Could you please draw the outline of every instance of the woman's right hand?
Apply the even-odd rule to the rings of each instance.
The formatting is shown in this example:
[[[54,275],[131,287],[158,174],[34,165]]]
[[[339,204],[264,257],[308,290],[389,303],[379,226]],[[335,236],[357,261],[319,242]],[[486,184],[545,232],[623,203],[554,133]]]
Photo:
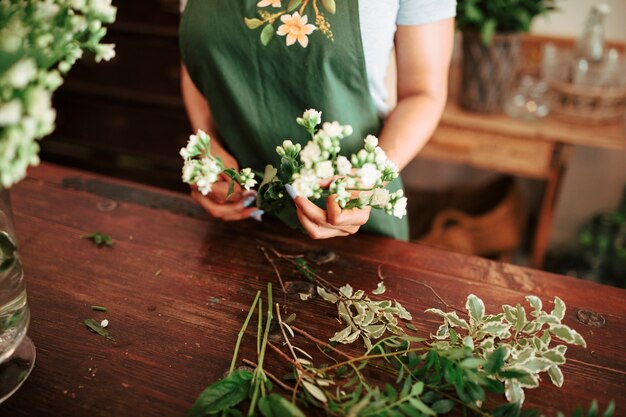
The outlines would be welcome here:
[[[260,222],[263,211],[256,208],[255,204],[256,200],[256,191],[245,191],[237,190],[227,199],[230,178],[225,178],[221,177],[212,187],[212,191],[205,196],[200,193],[196,187],[192,187],[191,197],[195,200],[213,217],[225,221],[236,221],[251,218]]]
[[[217,182],[212,185],[211,192],[205,196],[199,192],[196,186],[192,186],[192,191],[191,196],[195,200],[213,217],[224,221],[234,221],[252,218],[258,221],[262,221],[263,210],[258,209],[255,205],[256,201],[256,191],[245,191],[240,188],[238,184],[235,184],[235,192],[227,199],[229,186],[231,179],[224,174],[221,174]],[[225,152],[219,149],[218,153],[224,164],[229,167],[233,167],[238,171],[238,166],[237,161]]]

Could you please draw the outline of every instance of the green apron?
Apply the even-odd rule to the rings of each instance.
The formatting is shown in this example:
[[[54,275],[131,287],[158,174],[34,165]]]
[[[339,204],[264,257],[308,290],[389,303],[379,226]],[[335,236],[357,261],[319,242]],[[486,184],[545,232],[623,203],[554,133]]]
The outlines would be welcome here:
[[[304,48],[298,41],[287,47],[286,36],[280,36],[281,18],[275,19],[272,30],[265,24],[251,30],[244,22],[244,18],[262,18],[258,12],[279,13],[287,8],[288,0],[281,0],[282,7],[258,7],[259,0],[189,0],[182,17],[180,28],[180,42],[182,58],[195,85],[208,101],[217,133],[221,143],[238,161],[241,167],[250,167],[262,173],[267,163],[277,166],[280,159],[274,149],[286,139],[304,145],[309,138],[305,130],[294,122],[306,109],[312,108],[322,111],[322,121],[335,121],[353,126],[353,134],[341,141],[342,153],[348,156],[363,148],[363,138],[370,134],[379,135],[382,125],[370,95],[359,23],[358,0],[336,0],[336,11],[334,15],[324,9],[318,0],[303,1],[300,6],[289,12],[285,16],[300,12],[319,27],[307,36],[308,44]],[[376,234],[408,240],[408,221],[390,216],[379,210],[372,210],[370,220],[362,229]],[[265,47],[260,36],[265,27],[265,34],[275,32]],[[403,187],[399,179],[392,182],[388,187],[392,192]]]

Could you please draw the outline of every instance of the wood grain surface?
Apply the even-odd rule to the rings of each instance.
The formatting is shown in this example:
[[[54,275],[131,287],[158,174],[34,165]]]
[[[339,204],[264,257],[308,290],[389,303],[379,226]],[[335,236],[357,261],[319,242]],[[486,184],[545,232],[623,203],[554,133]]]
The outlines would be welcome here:
[[[331,281],[368,290],[376,288],[378,266],[384,274],[388,297],[397,299],[413,313],[415,326],[423,337],[437,328],[437,319],[422,312],[429,307],[444,307],[424,284],[432,286],[447,303],[462,309],[466,295],[473,293],[484,299],[488,310],[493,312],[504,303],[521,303],[526,294],[537,294],[547,305],[557,295],[569,305],[564,322],[578,330],[587,340],[588,349],[569,347],[563,389],[556,389],[545,380],[540,389],[527,391],[527,404],[552,413],[557,409],[566,411],[597,398],[604,407],[611,398],[616,400],[621,415],[626,384],[626,356],[624,352],[626,320],[626,291],[551,274],[368,235],[317,242],[268,218],[260,224],[251,220],[229,224],[216,222],[199,213],[187,196],[45,164],[30,171],[30,176],[12,189],[12,199],[32,318],[29,334],[37,346],[36,368],[20,390],[0,407],[1,417],[90,416],[184,416],[201,390],[227,370],[239,327],[257,290],[264,290],[269,280],[279,286],[271,266],[266,262],[258,245],[272,246],[286,253],[303,253],[320,247],[336,251],[337,260],[318,268]],[[297,312],[296,325],[326,340],[342,326],[332,318],[332,307],[318,298],[303,302],[289,298],[287,310]],[[85,318],[108,319],[113,342],[89,332],[82,323]],[[606,318],[606,326],[594,329],[576,320],[578,309],[596,311]],[[97,231],[109,234],[114,240],[113,248],[98,248],[79,236]],[[269,353],[267,368],[281,376],[287,368],[275,354]],[[249,336],[242,350],[242,357],[256,360],[254,338]],[[297,272],[283,263],[279,264],[285,280],[298,279]],[[108,313],[91,311],[90,305],[106,306]],[[298,345],[315,349],[298,338]]]

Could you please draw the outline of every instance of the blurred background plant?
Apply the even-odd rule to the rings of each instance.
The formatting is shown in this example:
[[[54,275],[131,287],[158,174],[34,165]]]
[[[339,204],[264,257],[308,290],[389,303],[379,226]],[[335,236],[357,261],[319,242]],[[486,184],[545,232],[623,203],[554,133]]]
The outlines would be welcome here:
[[[479,31],[484,44],[490,44],[495,33],[525,32],[529,31],[531,23],[535,17],[556,9],[554,0],[458,0],[456,22],[457,28],[463,31]]]
[[[64,76],[86,50],[93,52],[96,61],[109,60],[115,55],[114,45],[100,43],[107,31],[103,24],[115,21],[116,9],[109,0],[0,0],[0,186],[7,188],[24,177],[27,167],[38,163],[39,146],[37,141],[54,130],[56,114],[52,106],[51,95],[62,84]]]

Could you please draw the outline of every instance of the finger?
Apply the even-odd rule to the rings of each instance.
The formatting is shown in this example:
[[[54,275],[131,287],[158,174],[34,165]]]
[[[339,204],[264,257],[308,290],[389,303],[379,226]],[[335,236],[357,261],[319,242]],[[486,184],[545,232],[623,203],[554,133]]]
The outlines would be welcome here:
[[[309,200],[301,196],[297,196],[294,200],[297,210],[300,211],[314,223],[320,225],[327,224],[327,219],[326,212],[317,206]]]
[[[327,198],[327,220],[330,225],[337,226],[360,226],[364,224],[368,221],[371,211],[371,207],[368,206],[362,209],[341,209],[341,208],[336,201],[336,195],[332,195]]]
[[[329,228],[314,222],[301,211],[303,210],[297,210],[297,214],[300,222],[308,234],[312,239],[326,239],[334,237],[343,236],[347,236],[351,233],[338,229],[334,228]]]
[[[226,221],[237,221],[247,219],[253,216],[257,221],[261,221],[261,217],[264,211],[258,209],[255,207],[250,208],[244,209],[240,211],[234,211],[228,214],[221,218],[221,220]]]
[[[322,189],[326,189],[337,179],[342,177],[338,175],[336,175],[328,179],[320,180],[318,183]]]
[[[222,219],[226,216],[231,215],[234,213],[240,212],[244,210],[243,203],[242,201],[236,203],[228,204],[221,204],[216,202],[211,199],[204,196],[200,193],[195,191],[192,194],[192,198],[198,202],[202,207],[214,217]],[[254,211],[255,208],[249,208]]]

